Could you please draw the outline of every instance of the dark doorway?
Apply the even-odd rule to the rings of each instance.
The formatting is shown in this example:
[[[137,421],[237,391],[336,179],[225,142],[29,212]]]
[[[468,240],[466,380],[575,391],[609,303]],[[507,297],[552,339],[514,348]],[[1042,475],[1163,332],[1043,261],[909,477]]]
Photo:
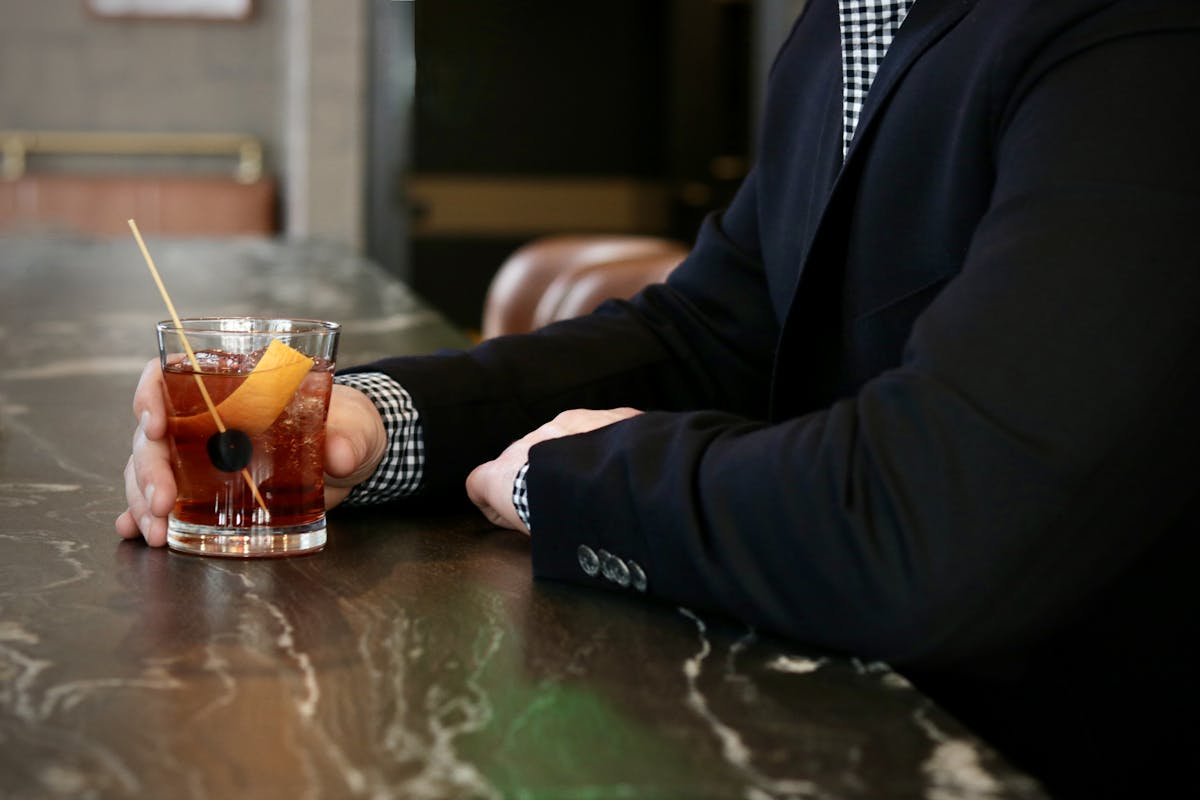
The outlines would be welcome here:
[[[550,232],[648,232],[690,242],[703,213],[725,204],[745,171],[750,149],[752,95],[751,8],[749,0],[607,0],[602,3],[570,3],[559,0],[419,0],[412,2],[373,1],[372,134],[368,237],[371,256],[393,270],[455,322],[469,329],[478,328],[486,288],[502,259],[527,240]],[[391,51],[407,35],[416,67]],[[404,156],[387,150],[407,147]]]

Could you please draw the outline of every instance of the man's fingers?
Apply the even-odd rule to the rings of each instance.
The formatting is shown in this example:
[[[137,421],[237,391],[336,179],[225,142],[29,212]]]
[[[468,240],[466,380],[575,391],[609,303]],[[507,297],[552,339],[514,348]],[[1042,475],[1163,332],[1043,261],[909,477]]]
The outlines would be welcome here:
[[[516,512],[512,498],[515,476],[527,460],[530,443],[528,436],[513,443],[496,459],[477,466],[467,477],[466,486],[468,497],[491,523],[496,525],[528,533],[526,527]]]
[[[166,543],[167,517],[175,502],[176,486],[171,469],[169,448],[166,440],[167,420],[160,365],[153,359],[145,367],[134,394],[133,411],[139,423],[133,436],[131,454],[124,469],[124,480],[127,510],[118,516],[114,524],[118,534],[125,538],[134,538],[140,533],[151,546],[162,546]]]
[[[127,510],[120,514],[116,520],[115,525],[116,532],[123,538],[128,539],[137,538],[140,534],[140,528],[134,520],[131,511]]]
[[[590,431],[642,413],[634,408],[617,408],[608,410],[575,409],[566,411],[511,444],[495,459],[480,465],[471,472],[466,481],[467,496],[493,524],[529,533],[516,511],[512,497],[516,475],[528,461],[530,448],[539,442]]]
[[[588,432],[643,413],[638,409],[623,407],[610,409],[573,409],[562,412],[529,435],[539,441]]]
[[[176,489],[174,479],[169,460],[169,449],[165,441],[152,441],[144,439],[143,444],[135,449],[127,465],[126,486],[127,499],[132,509],[135,499],[145,502],[145,510],[155,516],[166,517],[174,504]]]
[[[139,530],[151,546],[165,545],[166,537],[167,517],[174,504],[176,489],[166,453],[166,445],[161,442],[149,442],[133,453],[128,461],[124,472],[126,497],[128,508],[116,521],[117,532],[125,538],[133,538]]]
[[[467,477],[465,486],[469,500],[481,510],[490,505],[487,500],[487,471],[494,462],[488,462],[474,468]]]
[[[494,502],[492,496],[498,490],[502,492],[503,478],[495,475],[497,471],[497,462],[493,461],[476,467],[468,476],[466,486],[468,497],[490,523],[502,527],[512,528],[517,527],[511,520],[506,519],[504,514],[497,507],[499,501]]]
[[[167,417],[163,392],[163,382],[160,362],[156,359],[148,362],[143,371],[134,394],[133,413],[141,429],[149,439],[161,439],[166,435]]]

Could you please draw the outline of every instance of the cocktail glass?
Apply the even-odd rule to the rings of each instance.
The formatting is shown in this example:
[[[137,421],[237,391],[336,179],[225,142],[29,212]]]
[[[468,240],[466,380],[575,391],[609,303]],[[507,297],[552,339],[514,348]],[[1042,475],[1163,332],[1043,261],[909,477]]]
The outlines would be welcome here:
[[[281,556],[312,552],[326,543],[323,468],[324,437],[339,331],[337,323],[304,319],[190,318],[156,324],[169,420],[168,438],[178,497],[168,523],[168,547],[195,554],[234,557]]]

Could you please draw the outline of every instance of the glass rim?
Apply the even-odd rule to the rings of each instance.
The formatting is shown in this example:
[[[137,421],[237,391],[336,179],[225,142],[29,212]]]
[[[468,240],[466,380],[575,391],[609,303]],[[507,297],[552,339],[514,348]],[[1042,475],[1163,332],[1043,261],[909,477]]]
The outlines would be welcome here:
[[[172,318],[158,321],[155,326],[160,333],[208,333],[232,335],[243,334],[257,335],[268,334],[290,334],[294,335],[332,333],[338,333],[341,328],[340,323],[324,320],[296,317],[260,317],[245,315],[235,316],[209,316],[181,317],[178,326]],[[239,322],[250,323],[246,327],[238,329],[219,327],[216,323]],[[288,330],[271,329],[271,323],[287,323],[301,326]]]

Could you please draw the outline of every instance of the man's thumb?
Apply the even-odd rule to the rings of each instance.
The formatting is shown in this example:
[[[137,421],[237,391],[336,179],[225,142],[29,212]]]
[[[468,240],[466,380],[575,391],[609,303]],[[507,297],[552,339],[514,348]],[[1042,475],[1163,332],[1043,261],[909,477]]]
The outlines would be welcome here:
[[[328,430],[326,436],[324,467],[328,482],[334,485],[353,485],[344,483],[344,479],[351,478],[362,466],[363,456],[361,447],[356,447],[351,438],[338,431]]]
[[[386,449],[386,432],[378,412],[372,402],[362,393],[348,387],[334,385],[326,427],[324,465],[328,485],[347,487],[352,486],[366,479],[375,471]]]

